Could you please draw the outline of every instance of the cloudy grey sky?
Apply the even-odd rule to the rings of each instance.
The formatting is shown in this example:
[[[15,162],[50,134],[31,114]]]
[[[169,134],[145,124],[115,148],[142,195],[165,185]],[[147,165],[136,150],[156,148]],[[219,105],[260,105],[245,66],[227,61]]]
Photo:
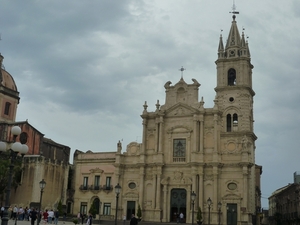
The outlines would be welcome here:
[[[157,99],[162,105],[165,99],[164,86],[165,82],[170,80],[174,85],[180,78],[180,67],[185,66],[184,79],[191,84],[191,78],[196,78],[201,84],[199,97],[204,97],[206,109],[212,107],[215,94],[217,48],[221,29],[226,40],[233,17],[230,13],[233,0],[121,0],[117,1],[107,0],[74,1],[68,0],[19,1],[3,0],[0,7],[0,30],[1,36],[0,51],[4,57],[4,66],[13,76],[20,92],[21,99],[18,109],[17,120],[22,121],[28,119],[29,123],[50,138],[59,143],[70,146],[72,150],[115,151],[118,140],[123,140],[123,148],[132,141],[141,141],[142,123],[140,116],[142,112],[144,101],[148,101],[148,111],[154,111]],[[254,100],[255,132],[258,137],[256,144],[256,163],[263,166],[262,185],[263,207],[268,207],[267,199],[274,190],[293,182],[293,171],[300,171],[299,157],[300,135],[300,105],[300,46],[299,42],[300,0],[250,0],[236,0],[235,4],[240,14],[236,17],[240,33],[243,27],[248,38],[253,66],[253,88],[256,93]]]

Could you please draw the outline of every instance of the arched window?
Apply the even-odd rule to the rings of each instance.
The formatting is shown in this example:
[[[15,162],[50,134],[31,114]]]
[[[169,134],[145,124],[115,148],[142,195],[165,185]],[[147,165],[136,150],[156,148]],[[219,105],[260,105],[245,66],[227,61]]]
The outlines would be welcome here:
[[[227,114],[226,127],[227,127],[226,131],[229,132],[231,132],[231,114]]]
[[[7,102],[6,101],[5,106],[4,113],[5,115],[9,115],[11,103]]]
[[[227,114],[226,121],[226,131],[228,132],[237,131],[238,123],[238,116],[235,112],[233,115],[229,114]]]
[[[99,198],[95,198],[97,199],[94,199],[93,203],[94,205],[96,214],[99,214],[100,205],[100,201]]]
[[[228,84],[229,86],[233,86],[236,85],[236,73],[235,69],[231,68],[230,70],[229,68],[228,75]]]

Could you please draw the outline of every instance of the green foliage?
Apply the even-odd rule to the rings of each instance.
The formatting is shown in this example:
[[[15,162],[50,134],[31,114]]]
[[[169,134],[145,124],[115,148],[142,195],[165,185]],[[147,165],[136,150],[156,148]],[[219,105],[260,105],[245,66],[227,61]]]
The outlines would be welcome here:
[[[139,219],[142,217],[142,213],[140,205],[138,205],[137,216]]]
[[[60,200],[58,204],[57,209],[59,213],[59,215],[62,215],[63,213],[62,201]]]
[[[95,206],[94,202],[93,202],[89,210],[89,213],[92,214],[93,217],[95,218],[97,211],[96,207]]]
[[[202,214],[201,207],[198,207],[197,217],[197,221],[200,222],[202,222]]]
[[[11,162],[10,161],[9,151],[5,152],[2,152],[0,155],[0,195],[4,195],[6,187],[7,187],[9,171],[10,169],[9,167]],[[17,157],[17,158],[14,163],[13,175],[12,180],[12,188],[16,188],[15,189],[19,186],[21,180],[22,172],[22,161],[21,157]]]
[[[73,219],[72,221],[75,225],[78,224],[78,219]]]

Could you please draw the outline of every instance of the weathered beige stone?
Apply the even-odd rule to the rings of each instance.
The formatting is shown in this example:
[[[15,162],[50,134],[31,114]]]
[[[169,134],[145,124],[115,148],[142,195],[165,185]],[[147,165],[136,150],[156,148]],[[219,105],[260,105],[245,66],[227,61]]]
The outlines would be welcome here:
[[[101,176],[100,183],[104,186],[106,177],[111,177],[113,186],[119,183],[122,188],[119,198],[118,220],[125,214],[129,220],[131,212],[137,214],[138,204],[142,209],[142,219],[148,221],[167,222],[176,220],[175,213],[183,212],[187,223],[192,221],[191,195],[193,191],[197,194],[195,202],[195,212],[201,206],[204,223],[208,224],[210,214],[210,224],[218,224],[219,215],[221,223],[242,224],[251,224],[257,208],[260,207],[260,177],[261,167],[255,167],[255,143],[256,137],[253,131],[253,98],[255,94],[252,88],[252,67],[248,45],[244,38],[244,33],[240,37],[234,16],[225,49],[221,36],[218,50],[217,69],[217,80],[215,104],[213,108],[205,108],[203,99],[198,100],[200,83],[194,78],[190,85],[182,78],[174,85],[169,80],[164,86],[166,93],[166,99],[163,105],[157,102],[155,112],[148,112],[146,101],[142,112],[143,126],[142,143],[133,142],[127,145],[126,151],[121,151],[122,146],[119,141],[116,153],[85,153],[77,151],[74,158],[75,177],[74,182],[75,187],[73,213],[80,211],[80,205],[85,204],[87,211],[95,199],[102,203],[100,211],[101,218],[114,218],[116,206],[116,196],[113,190],[105,190],[102,186],[98,192],[92,189],[83,190],[79,188],[83,183],[84,177],[88,177],[88,189],[97,175]],[[104,211],[103,204],[110,204],[111,212]],[[209,198],[213,201],[210,210],[207,202]],[[218,207],[218,202],[222,203],[220,214]],[[102,172],[92,172],[98,170]]]

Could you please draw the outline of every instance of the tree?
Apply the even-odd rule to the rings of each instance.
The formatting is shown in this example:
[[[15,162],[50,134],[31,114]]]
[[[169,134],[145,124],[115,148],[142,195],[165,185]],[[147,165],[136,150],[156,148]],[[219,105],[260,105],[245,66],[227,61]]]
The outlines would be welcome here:
[[[95,206],[94,202],[93,202],[89,210],[89,213],[92,214],[93,218],[97,217],[96,216],[97,210]]]
[[[202,214],[201,207],[198,207],[197,218],[197,222],[198,224],[202,224]]]
[[[62,215],[63,213],[62,205],[62,201],[60,200],[58,204],[57,209],[59,213],[59,215]]]
[[[10,168],[9,169],[10,161],[10,152],[8,151],[4,152],[1,152],[0,159],[0,196],[2,197],[2,201],[3,199],[7,185],[8,181],[8,176]],[[21,157],[17,157],[15,160],[14,165],[12,181],[12,186],[10,187],[17,189],[17,188],[20,184],[22,173],[23,171],[22,166],[22,162]]]
[[[142,216],[142,213],[140,205],[138,205],[137,216],[139,220]]]

